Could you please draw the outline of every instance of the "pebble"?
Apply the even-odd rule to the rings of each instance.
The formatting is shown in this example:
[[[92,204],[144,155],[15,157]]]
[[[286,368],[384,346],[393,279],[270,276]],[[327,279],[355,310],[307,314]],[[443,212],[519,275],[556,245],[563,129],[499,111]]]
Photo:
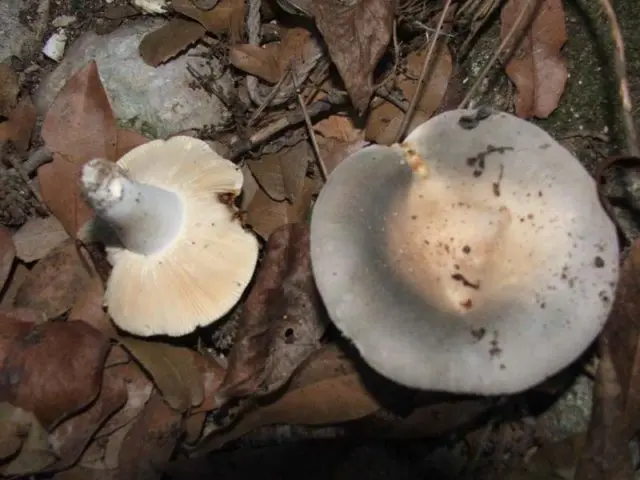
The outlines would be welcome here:
[[[217,97],[202,90],[191,88],[193,80],[186,67],[190,65],[197,71],[203,74],[212,73],[217,79],[217,88],[226,93],[232,88],[232,77],[227,73],[220,75],[223,67],[216,59],[203,59],[192,55],[205,47],[198,47],[156,68],[147,65],[138,54],[139,42],[145,34],[161,26],[166,20],[155,18],[127,24],[106,35],[99,35],[93,32],[84,33],[68,49],[64,58],[54,70],[44,78],[35,94],[35,104],[40,114],[45,114],[56,95],[71,75],[85,67],[92,59],[96,61],[100,76],[116,116],[122,126],[135,129],[150,137],[159,138],[190,129],[197,129],[207,126],[219,129],[229,121],[231,115]]]
[[[29,52],[36,47],[40,40],[36,32],[22,23],[20,19],[21,10],[28,8],[38,11],[35,7],[40,2],[32,0],[28,1],[22,0],[0,0],[0,63],[4,62],[12,56],[23,58],[29,55]]]

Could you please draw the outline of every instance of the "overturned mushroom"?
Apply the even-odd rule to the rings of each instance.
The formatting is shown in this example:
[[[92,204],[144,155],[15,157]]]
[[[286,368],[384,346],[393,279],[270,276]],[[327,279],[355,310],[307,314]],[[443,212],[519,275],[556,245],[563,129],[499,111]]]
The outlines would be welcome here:
[[[544,380],[576,359],[598,335],[609,313],[618,277],[618,245],[615,228],[599,202],[595,183],[573,155],[535,125],[508,114],[456,109],[437,116],[416,128],[402,145],[368,147],[350,156],[334,170],[315,204],[311,225],[311,258],[316,283],[332,320],[373,368],[394,381],[412,388],[487,395],[520,392]]]
[[[121,244],[108,246],[109,259],[113,265],[105,296],[105,302],[116,325],[128,332],[143,336],[162,334],[180,336],[215,321],[228,312],[239,299],[251,278],[257,261],[258,243],[254,235],[242,228],[231,201],[241,190],[243,179],[240,169],[216,153],[202,140],[179,135],[166,141],[156,140],[133,149],[116,163],[94,158],[83,167],[81,182],[85,196],[100,218],[109,224]]]

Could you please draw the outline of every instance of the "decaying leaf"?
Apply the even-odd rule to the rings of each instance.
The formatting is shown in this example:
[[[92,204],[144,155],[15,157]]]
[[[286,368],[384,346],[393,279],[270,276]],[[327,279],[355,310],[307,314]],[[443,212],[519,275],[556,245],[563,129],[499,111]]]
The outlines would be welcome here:
[[[56,456],[49,446],[47,432],[38,421],[34,414],[6,402],[0,402],[0,473],[7,476],[22,475],[32,472],[38,472],[53,464],[56,460]]]
[[[231,45],[237,43],[241,38],[244,27],[245,5],[244,0],[222,0],[215,5],[212,9],[206,9],[200,8],[190,0],[172,0],[172,6],[178,12],[200,23],[208,31],[217,35],[224,34],[229,34]]]
[[[16,250],[16,256],[21,260],[26,263],[41,259],[70,237],[56,217],[52,216],[47,217],[32,217],[15,233],[13,237]]]
[[[373,73],[391,38],[396,0],[357,0],[353,2],[344,2],[340,0],[320,0],[313,2],[311,8],[317,25],[327,45],[329,53],[339,72],[355,108],[361,113],[365,110],[373,92]]]
[[[18,75],[11,66],[11,65],[5,62],[6,63],[0,63],[0,117],[9,117],[16,105],[20,88]]]
[[[522,40],[506,66],[506,72],[515,85],[517,90],[515,105],[516,114],[523,118],[537,117],[546,118],[555,110],[564,91],[568,75],[566,62],[560,51],[567,39],[564,10],[562,0],[544,0],[540,2],[527,2],[527,0],[509,0],[502,9],[501,18],[501,35],[503,39],[513,26],[522,8],[530,8],[529,22],[522,22],[523,27],[528,27],[526,35],[515,35]]]
[[[139,46],[139,52],[143,60],[149,65],[155,67],[165,62],[187,48],[205,35],[206,31],[204,27],[198,22],[177,17],[174,17],[167,23],[155,30],[147,34],[142,40]]]
[[[166,403],[176,410],[182,412],[193,406],[197,406],[201,404],[204,398],[204,388],[203,379],[198,368],[198,353],[189,349],[160,343],[126,337],[118,339],[122,345],[140,364],[153,380]]]
[[[218,433],[206,440],[206,450],[213,450],[262,426],[276,424],[305,425],[325,425],[346,422],[365,417],[379,410],[381,406],[371,392],[367,389],[352,363],[338,347],[328,346],[315,352],[295,371],[287,388],[276,397],[271,396],[264,400],[253,410],[247,412],[230,430]]]
[[[5,122],[0,123],[0,140],[7,141],[11,141],[19,151],[26,152],[29,146],[31,137],[36,123],[37,117],[36,109],[30,97],[26,94],[20,100],[10,114]]]
[[[370,144],[369,143],[361,139],[349,142],[344,142],[330,138],[318,137],[317,139],[322,156],[323,162],[326,168],[328,175],[345,159],[352,154]]]
[[[628,428],[628,435],[634,435],[640,428],[640,243],[636,242],[631,248],[621,268],[619,281],[615,298],[609,318],[603,334],[611,345],[616,346],[611,351],[612,360],[621,390],[621,400],[625,418],[624,422]]]
[[[2,295],[0,297],[0,307],[4,309],[14,309],[14,301],[19,289],[29,275],[30,271],[25,264],[19,262],[16,263],[7,280],[3,291],[1,291]]]
[[[45,314],[41,311],[29,308],[6,308],[0,307],[0,318],[8,318],[28,323],[39,324],[45,323],[48,320]]]
[[[354,142],[363,138],[362,131],[355,127],[353,120],[349,117],[344,115],[332,115],[317,122],[313,126],[314,130],[326,138],[330,138],[344,142]]]
[[[299,68],[305,63],[317,55],[320,47],[310,31],[302,28],[292,28],[285,31],[279,43],[273,43],[262,46],[246,44],[231,46],[229,54],[229,60],[232,65],[253,75],[257,76],[270,83],[277,83],[282,77],[290,65]]]
[[[444,42],[439,42],[434,54],[433,66],[427,73],[416,109],[408,128],[408,132],[428,119],[440,106],[447,91],[453,68],[451,53]],[[396,134],[401,125],[405,114],[399,108],[386,101],[373,108],[367,119],[366,130],[366,138],[379,144],[389,145],[395,141]],[[406,71],[398,77],[397,85],[407,101],[411,101],[417,92],[418,81],[428,49],[426,48],[408,55],[406,65]]]
[[[96,275],[87,281],[84,291],[77,296],[69,314],[68,320],[82,320],[111,338],[117,338],[117,331],[104,307],[104,285],[100,276]]]
[[[154,393],[142,413],[134,422],[122,444],[119,457],[119,472],[122,479],[137,478],[148,480],[160,479],[163,471],[175,448],[182,431],[182,415],[167,405],[159,394]]]
[[[93,217],[93,212],[81,197],[79,190],[79,175],[83,164],[93,158],[104,158],[115,161],[117,157],[117,130],[115,118],[105,91],[103,87],[95,61],[91,61],[87,66],[72,76],[57,95],[47,114],[42,129],[42,133],[46,146],[53,154],[53,161],[40,167],[37,172],[43,200],[71,236],[75,236],[80,226]]]
[[[99,332],[83,322],[52,322],[41,324],[26,323],[4,317],[0,323],[0,401],[7,401],[26,410],[33,412],[45,428],[50,428],[69,415],[75,413],[95,399],[100,389],[103,365],[110,347],[108,339]]]
[[[14,306],[33,308],[44,312],[49,319],[56,318],[68,311],[74,304],[76,300],[85,290],[90,278],[90,274],[86,269],[87,260],[82,258],[73,240],[69,239],[51,251],[47,256],[37,263],[19,289],[14,302]]]
[[[95,434],[108,418],[123,407],[127,400],[127,392],[124,379],[120,377],[111,369],[105,369],[103,375],[102,384],[98,398],[88,409],[70,418],[54,429],[49,438],[51,443],[60,459],[52,468],[58,470],[68,468],[76,462]]]
[[[264,239],[267,240],[272,233],[279,227],[286,224],[301,222],[305,221],[309,213],[312,199],[319,189],[318,179],[305,178],[303,189],[295,203],[292,204],[286,201],[277,202],[271,198],[261,189],[258,190],[247,207],[247,221],[254,231]]]
[[[309,161],[313,156],[307,141],[301,141],[292,147],[277,153],[264,155],[260,160],[248,161],[248,166],[259,185],[271,199],[279,202],[285,200],[294,203],[304,187],[304,183]]]
[[[10,231],[4,227],[0,225],[0,292],[3,288],[5,283],[9,277],[16,254],[16,250],[12,238]]]
[[[231,350],[227,374],[218,393],[218,399],[228,399],[253,395],[265,395],[281,387],[289,378],[294,370],[312,353],[319,348],[319,342],[326,328],[325,320],[322,316],[319,298],[312,278],[309,254],[309,230],[307,225],[300,223],[282,226],[271,235],[267,244],[266,254],[253,287],[243,307],[234,344]]]
[[[616,372],[612,358],[613,347],[605,335],[599,339],[600,357],[594,391],[594,403],[586,441],[582,456],[577,466],[575,478],[587,480],[627,480],[633,478],[633,471],[629,448],[629,441],[631,440],[624,415],[623,397],[619,379]]]

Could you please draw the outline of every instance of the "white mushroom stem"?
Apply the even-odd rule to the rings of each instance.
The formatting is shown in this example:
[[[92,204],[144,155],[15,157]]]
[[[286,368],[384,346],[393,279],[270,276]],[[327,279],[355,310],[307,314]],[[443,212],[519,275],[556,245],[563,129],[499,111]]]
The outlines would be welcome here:
[[[180,232],[184,216],[184,209],[181,199],[176,193],[150,185],[139,183],[130,179],[125,171],[115,163],[102,159],[93,159],[83,166],[81,182],[86,200],[99,216],[111,225],[126,249],[144,255],[149,255],[162,250],[172,242]]]

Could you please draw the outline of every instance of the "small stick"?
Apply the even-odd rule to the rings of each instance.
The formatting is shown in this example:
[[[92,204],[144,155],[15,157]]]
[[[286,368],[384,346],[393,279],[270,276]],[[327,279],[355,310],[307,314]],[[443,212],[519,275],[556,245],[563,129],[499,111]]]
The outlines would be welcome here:
[[[313,126],[306,108],[305,103],[302,97],[300,89],[294,77],[294,81],[296,88],[296,96],[302,112],[314,153],[324,181],[326,182],[327,176],[327,170],[322,158],[315,134],[313,130]]]
[[[625,132],[627,152],[630,156],[636,157],[640,157],[640,148],[638,144],[637,132],[634,124],[633,115],[633,108],[631,98],[629,91],[626,64],[624,43],[619,24],[613,8],[609,0],[600,0],[610,23],[611,33],[615,48],[615,71],[619,84],[619,91],[622,107],[622,115]]]
[[[290,69],[287,69],[276,84],[271,90],[267,96],[262,103],[249,120],[247,124],[248,127],[252,126],[264,110],[268,107],[279,92],[285,80],[290,74]]]
[[[498,59],[499,55],[503,52],[515,34],[517,30],[522,24],[526,14],[529,10],[529,6],[531,5],[533,0],[528,0],[519,13],[514,23],[503,40],[483,69],[473,85],[457,108],[461,109],[464,108],[478,89],[486,76]]]
[[[400,127],[395,136],[394,143],[398,143],[405,133],[416,109],[418,101],[421,98],[422,90],[426,75],[428,71],[435,48],[441,32],[443,23],[452,0],[446,0],[436,28],[436,32],[430,44],[428,52],[424,62],[415,92],[408,109],[404,116]]]

